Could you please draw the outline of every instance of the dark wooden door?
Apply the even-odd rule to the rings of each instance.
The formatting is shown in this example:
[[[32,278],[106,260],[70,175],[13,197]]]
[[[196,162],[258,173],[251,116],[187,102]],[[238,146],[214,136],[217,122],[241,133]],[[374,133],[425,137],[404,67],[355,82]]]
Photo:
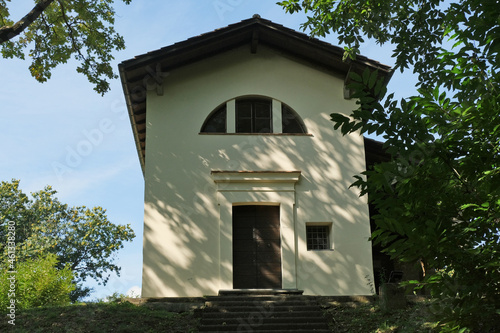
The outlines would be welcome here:
[[[279,206],[233,206],[233,288],[238,289],[280,289],[282,285],[280,234],[280,227]]]

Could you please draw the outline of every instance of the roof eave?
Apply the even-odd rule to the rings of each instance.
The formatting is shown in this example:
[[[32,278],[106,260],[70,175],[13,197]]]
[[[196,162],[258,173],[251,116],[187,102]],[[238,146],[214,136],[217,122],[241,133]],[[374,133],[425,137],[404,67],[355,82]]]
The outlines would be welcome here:
[[[121,63],[118,65],[119,69],[120,77],[125,97],[127,109],[134,137],[134,141],[138,155],[140,163],[143,176],[145,176],[145,158],[142,149],[136,122],[133,111],[132,101],[131,98],[131,94],[129,90],[126,82],[126,78],[125,71]]]

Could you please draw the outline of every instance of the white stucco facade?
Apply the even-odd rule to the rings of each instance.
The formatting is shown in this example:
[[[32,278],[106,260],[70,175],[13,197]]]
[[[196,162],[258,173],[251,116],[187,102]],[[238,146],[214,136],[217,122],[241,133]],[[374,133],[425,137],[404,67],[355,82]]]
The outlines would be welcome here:
[[[357,190],[349,188],[355,174],[365,170],[365,155],[362,135],[343,136],[335,130],[329,116],[332,112],[349,113],[355,106],[355,101],[344,99],[344,77],[263,45],[253,54],[246,45],[170,70],[163,80],[161,93],[154,89],[148,90],[146,100],[145,201],[142,297],[168,297],[216,295],[220,289],[233,289],[232,226],[231,208],[235,205],[280,205],[282,289],[302,289],[306,295],[373,295],[373,275],[368,206],[365,197],[359,197]],[[307,129],[307,135],[265,134],[214,134],[200,133],[201,127],[208,115],[221,104],[242,96],[264,96],[273,99],[274,103],[286,103],[301,117]],[[330,231],[330,249],[318,251],[306,250],[306,225],[327,225]],[[233,120],[228,113],[228,122]]]

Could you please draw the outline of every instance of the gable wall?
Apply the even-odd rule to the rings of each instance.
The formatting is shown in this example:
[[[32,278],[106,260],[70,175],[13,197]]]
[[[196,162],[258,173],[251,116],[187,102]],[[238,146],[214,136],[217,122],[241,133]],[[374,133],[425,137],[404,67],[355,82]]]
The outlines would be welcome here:
[[[354,106],[354,101],[343,100],[343,80],[292,60],[260,45],[257,54],[250,54],[248,46],[172,71],[164,81],[164,96],[158,96],[155,91],[150,91],[147,98],[147,128],[143,287],[143,297],[156,296],[199,296],[216,294],[219,289],[230,287],[229,277],[222,272],[232,267],[225,254],[232,249],[221,245],[221,237],[227,237],[221,224],[216,185],[211,175],[211,170],[284,171],[300,170],[301,177],[295,188],[295,206],[291,215],[285,218],[296,220],[289,224],[295,228],[296,272],[286,272],[294,277],[289,279],[307,294],[334,295],[348,295],[371,294],[369,280],[373,281],[368,210],[365,197],[359,198],[355,190],[348,190],[353,175],[364,169],[364,153],[362,137],[357,135],[343,136],[334,130],[328,115],[333,112],[349,112]],[[199,131],[207,115],[220,104],[235,97],[254,94],[267,96],[285,102],[300,115],[312,136],[230,135],[200,135]],[[332,222],[334,251],[306,251],[305,222]]]

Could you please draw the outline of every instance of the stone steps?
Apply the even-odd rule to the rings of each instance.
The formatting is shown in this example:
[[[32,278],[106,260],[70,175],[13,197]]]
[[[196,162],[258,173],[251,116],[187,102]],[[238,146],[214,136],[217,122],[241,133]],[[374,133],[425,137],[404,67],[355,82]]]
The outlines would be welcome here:
[[[201,323],[199,332],[312,332],[324,333],[330,332],[322,311],[316,300],[312,297],[293,295],[278,294],[274,296],[270,295],[256,295],[258,294],[232,296],[218,296],[206,297],[205,307],[201,314]]]

